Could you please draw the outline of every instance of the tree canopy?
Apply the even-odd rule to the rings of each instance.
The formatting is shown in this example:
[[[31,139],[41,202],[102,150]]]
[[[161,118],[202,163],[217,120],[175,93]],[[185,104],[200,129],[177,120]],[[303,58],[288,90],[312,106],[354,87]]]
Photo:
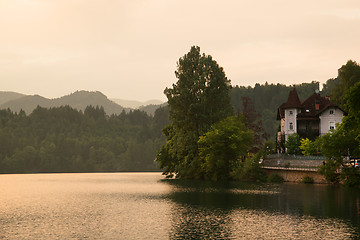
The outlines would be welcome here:
[[[164,92],[168,99],[168,104],[170,109],[169,116],[172,125],[163,130],[168,140],[166,145],[162,147],[157,157],[160,167],[164,169],[164,174],[171,176],[174,174],[178,177],[185,178],[203,178],[203,172],[200,171],[201,165],[198,154],[198,143],[199,137],[207,132],[213,124],[231,115],[233,111],[230,101],[229,92],[231,88],[230,82],[227,78],[223,70],[211,56],[200,53],[200,48],[193,46],[188,53],[179,59],[175,73],[178,80],[171,88],[166,88]]]
[[[201,136],[198,142],[199,144],[199,156],[202,163],[202,169],[204,170],[206,179],[219,180],[226,180],[230,179],[231,173],[233,171],[240,165],[241,160],[245,158],[252,144],[253,137],[251,131],[246,126],[243,120],[238,116],[232,116],[214,124],[211,128],[205,135]]]
[[[136,110],[118,115],[107,116],[102,107],[96,107],[88,106],[84,112],[75,110],[68,106],[49,109],[38,107],[28,116],[22,110],[18,114],[7,110],[0,110],[0,173],[62,172],[87,172],[110,171],[159,171],[158,167],[154,163],[156,152],[165,141],[164,137],[159,134],[159,129],[164,127],[167,123],[167,108],[161,108],[157,110],[154,117],[149,116],[144,112]]]
[[[331,100],[343,108],[347,112],[347,116],[343,116],[342,123],[336,129],[336,130],[324,135],[317,140],[323,154],[329,158],[336,159],[339,165],[340,163],[341,165],[343,157],[348,155],[355,156],[360,156],[360,132],[359,128],[360,124],[360,109],[359,105],[360,97],[360,66],[356,61],[349,60],[346,64],[341,67],[338,72],[338,78],[332,82],[330,80],[331,88],[331,93],[330,91]]]
[[[337,80],[333,83],[331,94],[330,92],[331,100],[333,101],[341,107],[346,110],[347,110],[345,97],[349,89],[353,87],[355,85],[360,82],[360,66],[357,62],[350,60],[338,70],[338,76]]]
[[[301,154],[301,150],[300,147],[301,143],[301,139],[299,135],[300,134],[294,133],[289,136],[287,141],[285,145],[286,145],[287,151],[290,154]]]

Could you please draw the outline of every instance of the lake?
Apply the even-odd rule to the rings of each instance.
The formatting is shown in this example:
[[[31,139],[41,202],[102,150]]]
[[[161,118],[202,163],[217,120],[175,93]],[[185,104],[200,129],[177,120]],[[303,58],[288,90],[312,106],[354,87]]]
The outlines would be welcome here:
[[[165,180],[161,173],[90,173],[86,174],[44,174],[0,175],[0,238],[5,239],[356,239],[360,238],[360,192],[355,189],[348,189],[340,186],[293,184],[255,184],[231,182],[218,183],[201,181]]]

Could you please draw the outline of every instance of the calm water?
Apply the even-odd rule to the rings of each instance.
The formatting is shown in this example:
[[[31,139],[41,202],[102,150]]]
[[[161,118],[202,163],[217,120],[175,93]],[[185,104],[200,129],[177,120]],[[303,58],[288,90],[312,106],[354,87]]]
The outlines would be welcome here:
[[[99,174],[41,174],[19,175],[0,175],[0,238],[7,239],[356,239],[360,238],[360,192],[339,187],[322,185],[283,184],[279,185],[266,185],[231,183],[216,183],[192,181],[164,180],[160,173],[101,173]]]

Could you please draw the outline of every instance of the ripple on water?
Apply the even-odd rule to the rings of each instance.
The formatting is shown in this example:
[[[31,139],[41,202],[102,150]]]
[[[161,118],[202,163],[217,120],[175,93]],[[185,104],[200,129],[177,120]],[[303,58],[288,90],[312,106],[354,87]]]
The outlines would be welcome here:
[[[234,211],[230,216],[232,222],[231,226],[232,238],[237,239],[245,238],[250,239],[348,239],[355,234],[354,230],[350,227],[348,223],[339,219],[322,219],[306,216],[296,216],[252,210],[240,210],[238,211]]]
[[[115,173],[113,174],[70,174],[0,175],[0,239],[203,239],[344,239],[358,237],[356,225],[359,221],[358,211],[360,194],[347,194],[337,189],[315,186],[291,185],[235,185],[193,181],[189,182],[176,182],[161,181],[161,173]]]
[[[187,206],[172,210],[178,214],[173,215],[170,236],[171,239],[351,239],[356,234],[352,228],[344,221],[337,219],[321,219],[305,216],[294,216],[247,209],[233,210],[229,212],[217,209],[206,209],[199,207]]]

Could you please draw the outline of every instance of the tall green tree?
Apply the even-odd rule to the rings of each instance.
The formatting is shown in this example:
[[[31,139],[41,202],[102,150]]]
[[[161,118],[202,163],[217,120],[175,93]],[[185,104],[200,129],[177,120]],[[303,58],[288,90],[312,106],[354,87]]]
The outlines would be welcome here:
[[[200,162],[198,156],[198,143],[199,137],[207,132],[213,124],[231,115],[233,111],[230,101],[229,92],[231,88],[230,80],[228,80],[223,70],[211,56],[200,53],[200,47],[193,46],[189,52],[179,59],[175,73],[178,80],[171,88],[166,88],[164,92],[168,99],[169,111],[169,118],[171,122],[171,132],[167,127],[167,145],[162,148],[157,158],[160,165],[164,170],[164,174],[171,176],[174,174],[178,177],[185,178],[203,178],[203,174],[200,170]]]
[[[335,84],[332,96],[336,96],[337,102],[342,104],[343,108],[347,110],[348,114],[347,116],[343,117],[341,124],[337,126],[335,130],[324,135],[317,139],[317,143],[319,144],[322,154],[332,159],[336,160],[338,164],[342,163],[344,156],[356,156],[360,155],[360,132],[359,128],[360,124],[360,109],[359,105],[360,97],[360,65],[352,61],[348,61],[348,63],[339,70],[339,82]]]
[[[345,97],[349,89],[353,87],[356,84],[360,82],[360,66],[357,62],[350,60],[338,70],[338,81],[335,82],[330,95],[331,96],[331,100],[333,101],[341,107],[347,110],[346,105],[346,101]]]
[[[326,156],[329,159],[334,159],[340,165],[343,161],[344,156],[350,155],[355,156],[359,153],[358,148],[359,144],[355,141],[356,136],[356,132],[350,129],[346,130],[344,124],[337,125],[337,129],[329,132],[320,137],[316,140],[316,144],[320,147],[322,155]]]
[[[321,167],[319,172],[325,176],[328,181],[333,182],[339,181],[341,178],[345,184],[351,186],[358,186],[360,181],[360,176],[354,168],[343,166],[340,176],[336,173],[336,169],[340,168],[343,163],[345,156],[360,156],[360,132],[359,128],[360,124],[360,109],[359,105],[360,97],[360,65],[353,61],[348,61],[347,64],[342,66],[339,70],[339,75],[336,81],[330,82],[332,85],[332,91],[330,95],[334,101],[347,111],[347,116],[343,117],[341,124],[337,125],[336,129],[320,137],[316,141],[320,147],[322,154],[326,156],[329,160],[327,165]]]
[[[360,128],[359,130],[360,122],[360,82],[358,82],[351,88],[349,90],[346,96],[346,107],[348,110],[348,116],[347,116],[343,119],[344,127],[347,131],[352,131],[356,137],[357,142],[358,141],[359,145],[357,151],[358,149],[359,155],[360,153]]]
[[[321,91],[323,96],[330,96],[335,86],[339,80],[339,78],[330,78],[332,79],[328,79],[323,85],[322,91]]]
[[[205,172],[205,178],[213,180],[228,180],[231,175],[230,173],[239,167],[241,160],[245,158],[252,144],[252,132],[245,126],[244,119],[242,122],[240,118],[241,117],[231,116],[213,125],[209,131],[204,136],[200,136],[199,142],[199,155],[202,162],[202,167]]]
[[[301,139],[299,135],[300,134],[294,133],[289,136],[288,135],[288,140],[287,140],[285,145],[287,149],[287,153],[290,154],[301,154],[301,150],[300,147],[301,143],[300,141]]]

